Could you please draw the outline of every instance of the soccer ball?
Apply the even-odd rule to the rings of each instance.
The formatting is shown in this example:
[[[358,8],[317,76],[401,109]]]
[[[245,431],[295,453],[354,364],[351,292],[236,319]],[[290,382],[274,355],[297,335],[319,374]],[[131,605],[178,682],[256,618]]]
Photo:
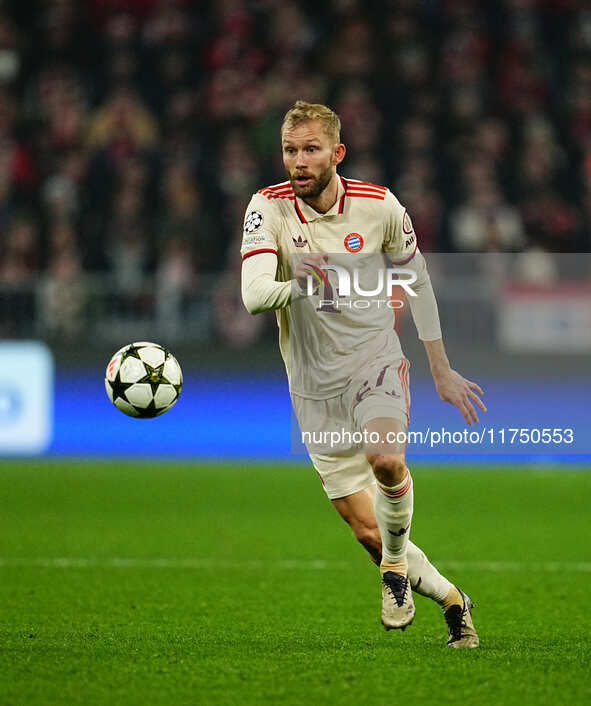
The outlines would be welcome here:
[[[157,344],[149,342],[135,342],[122,347],[112,357],[106,369],[105,386],[108,397],[117,409],[130,416],[140,418],[151,418],[162,414],[175,404],[179,396],[183,381],[181,368],[175,357],[168,350]]]

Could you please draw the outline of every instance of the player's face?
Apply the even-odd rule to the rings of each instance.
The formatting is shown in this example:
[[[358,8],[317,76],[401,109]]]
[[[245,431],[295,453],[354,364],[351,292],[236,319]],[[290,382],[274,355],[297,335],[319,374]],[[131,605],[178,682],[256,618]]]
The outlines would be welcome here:
[[[317,121],[311,121],[301,124],[292,129],[285,129],[282,136],[282,144],[283,162],[296,197],[313,199],[318,197],[326,188],[335,172],[337,163],[341,161],[336,155],[338,148],[343,146],[334,144],[326,134],[321,123]]]

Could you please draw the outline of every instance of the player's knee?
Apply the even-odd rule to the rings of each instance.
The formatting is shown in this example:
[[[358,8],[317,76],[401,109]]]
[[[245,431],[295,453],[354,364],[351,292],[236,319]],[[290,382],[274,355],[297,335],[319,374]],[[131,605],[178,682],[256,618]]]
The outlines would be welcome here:
[[[391,486],[396,485],[402,482],[406,476],[407,471],[404,454],[368,454],[367,458],[379,483],[386,486]]]

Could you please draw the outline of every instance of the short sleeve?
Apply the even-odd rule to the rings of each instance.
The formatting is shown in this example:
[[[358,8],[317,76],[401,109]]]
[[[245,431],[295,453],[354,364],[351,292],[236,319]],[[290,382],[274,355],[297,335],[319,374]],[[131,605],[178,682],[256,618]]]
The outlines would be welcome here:
[[[417,251],[417,240],[410,216],[407,211],[391,192],[387,191],[384,201],[385,215],[385,229],[383,251],[388,254],[393,264],[398,265],[404,265],[412,259]]]
[[[244,221],[241,254],[243,259],[261,252],[278,253],[278,237],[277,216],[274,206],[262,194],[254,194],[246,210]]]

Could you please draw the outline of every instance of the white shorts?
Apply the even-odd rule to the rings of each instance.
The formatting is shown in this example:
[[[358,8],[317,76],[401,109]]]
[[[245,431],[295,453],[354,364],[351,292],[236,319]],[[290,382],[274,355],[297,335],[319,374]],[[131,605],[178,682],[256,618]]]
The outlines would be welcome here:
[[[410,364],[406,358],[402,357],[389,362],[381,360],[366,368],[352,379],[348,387],[337,396],[324,400],[304,398],[292,393],[291,398],[302,436],[313,464],[321,479],[326,493],[331,500],[347,496],[371,485],[374,481],[373,472],[363,450],[362,431],[372,419],[384,417],[399,420],[407,428],[409,421],[410,396],[408,375]]]

